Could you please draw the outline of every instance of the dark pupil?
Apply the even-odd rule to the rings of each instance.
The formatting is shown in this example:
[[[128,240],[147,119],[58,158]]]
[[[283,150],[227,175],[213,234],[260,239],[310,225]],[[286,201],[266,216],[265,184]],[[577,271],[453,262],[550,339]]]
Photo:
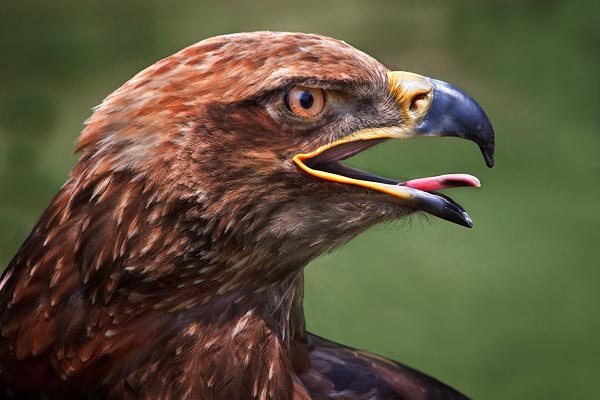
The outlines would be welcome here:
[[[305,109],[310,109],[314,103],[314,99],[313,95],[309,92],[305,91],[300,94],[299,99],[300,106]]]

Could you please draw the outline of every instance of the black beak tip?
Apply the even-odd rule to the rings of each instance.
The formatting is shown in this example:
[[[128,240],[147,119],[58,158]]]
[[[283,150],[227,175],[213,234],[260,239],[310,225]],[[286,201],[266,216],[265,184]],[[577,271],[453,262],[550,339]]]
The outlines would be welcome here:
[[[484,150],[483,155],[483,156],[487,166],[490,168],[491,168],[494,166],[494,162],[493,153],[485,152]]]
[[[495,136],[493,128],[490,122],[484,112],[485,120],[486,124],[483,126],[477,126],[483,131],[480,136],[483,140],[483,144],[480,140],[479,145],[480,149],[486,164],[491,169],[494,165]]]
[[[458,224],[468,228],[472,228],[473,227],[473,223],[471,219],[466,213],[467,212],[463,212],[460,218],[457,218],[457,221],[456,221]]]
[[[471,98],[467,95],[465,95],[469,105],[471,105],[473,110],[471,116],[473,120],[471,122],[471,132],[466,133],[464,137],[469,139],[478,144],[486,164],[491,169],[494,165],[495,136],[493,127],[489,119],[481,107]]]
[[[490,141],[492,142],[487,144],[487,146],[480,146],[480,149],[486,164],[491,169],[494,165],[494,146],[493,139]]]

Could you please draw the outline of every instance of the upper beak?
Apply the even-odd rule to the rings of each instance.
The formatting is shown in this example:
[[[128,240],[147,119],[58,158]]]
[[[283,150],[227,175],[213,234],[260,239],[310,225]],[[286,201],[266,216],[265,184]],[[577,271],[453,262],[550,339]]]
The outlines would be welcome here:
[[[448,83],[411,73],[394,71],[388,73],[390,88],[396,98],[403,115],[416,121],[414,133],[418,135],[433,136],[452,136],[459,137],[473,141],[478,145],[488,167],[492,167],[494,163],[494,133],[492,125],[484,111],[470,96]]]

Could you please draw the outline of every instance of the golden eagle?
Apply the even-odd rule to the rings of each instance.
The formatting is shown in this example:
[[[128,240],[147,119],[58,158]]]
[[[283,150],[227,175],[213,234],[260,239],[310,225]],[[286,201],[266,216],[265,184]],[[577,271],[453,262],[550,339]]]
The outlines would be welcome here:
[[[370,226],[421,211],[468,227],[472,223],[462,207],[436,190],[460,186],[479,186],[475,176],[454,174],[400,182],[346,166],[341,161],[387,139],[421,136],[457,136],[477,143],[489,167],[493,162],[493,128],[481,108],[469,97],[447,83],[405,72],[392,72],[371,57],[338,40],[311,34],[260,32],[221,36],[201,41],[143,70],[104,100],[88,121],[76,145],[81,155],[72,172],[0,279],[0,396],[15,399],[459,399],[466,397],[436,380],[400,364],[311,335],[305,329],[303,310],[303,269],[313,258],[340,246]]]

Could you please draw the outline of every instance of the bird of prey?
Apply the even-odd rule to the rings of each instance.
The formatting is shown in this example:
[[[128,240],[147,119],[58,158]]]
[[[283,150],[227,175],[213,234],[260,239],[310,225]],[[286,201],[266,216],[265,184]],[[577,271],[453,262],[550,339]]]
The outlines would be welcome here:
[[[76,143],[81,156],[69,176],[5,271],[0,281],[0,398],[25,399],[465,399],[463,395],[436,380],[403,365],[307,333],[303,313],[303,268],[314,258],[336,248],[374,224],[422,212],[469,227],[472,222],[462,207],[437,190],[460,186],[479,186],[475,176],[453,174],[401,182],[346,166],[341,161],[388,139],[424,136],[457,136],[477,143],[489,167],[493,162],[494,139],[491,124],[480,107],[468,96],[447,83],[406,72],[392,72],[371,57],[341,41],[311,34],[261,32],[226,35],[201,41],[145,69],[107,97],[94,111]]]

